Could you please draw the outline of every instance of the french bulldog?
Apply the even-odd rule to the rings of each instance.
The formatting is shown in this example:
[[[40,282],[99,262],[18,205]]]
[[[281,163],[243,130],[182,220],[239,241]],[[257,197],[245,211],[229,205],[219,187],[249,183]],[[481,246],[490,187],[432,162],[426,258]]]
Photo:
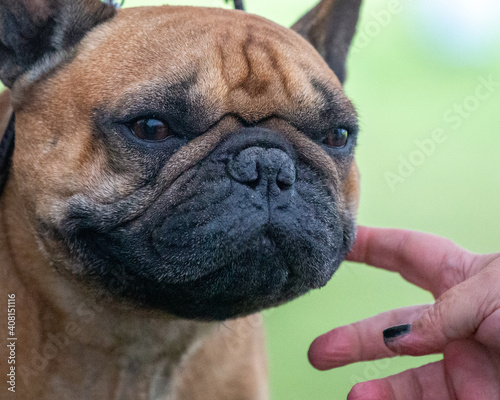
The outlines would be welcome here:
[[[356,111],[343,91],[346,58],[358,18],[361,0],[323,0],[290,29],[240,10],[173,6],[120,9],[98,0],[0,0],[0,78],[8,89],[0,97],[0,179],[2,191],[0,205],[1,319],[1,338],[9,338],[0,359],[9,360],[7,386],[0,397],[24,399],[154,399],[253,400],[268,398],[264,341],[258,311],[280,305],[327,283],[353,244],[360,180],[354,157],[358,128]]]

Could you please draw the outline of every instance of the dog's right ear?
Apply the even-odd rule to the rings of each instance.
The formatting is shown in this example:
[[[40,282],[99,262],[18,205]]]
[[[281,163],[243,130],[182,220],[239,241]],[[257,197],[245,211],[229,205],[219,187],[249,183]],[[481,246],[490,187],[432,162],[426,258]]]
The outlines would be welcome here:
[[[65,51],[76,45],[92,28],[114,16],[116,11],[112,5],[103,3],[98,0],[0,0],[0,80],[8,87],[12,87],[19,77],[33,68],[41,60],[59,52]]]
[[[337,76],[342,85],[345,79],[345,65],[348,52],[350,45],[356,30],[356,26],[359,16],[361,0],[321,0],[319,4],[297,22],[292,28],[307,40],[314,46]]]

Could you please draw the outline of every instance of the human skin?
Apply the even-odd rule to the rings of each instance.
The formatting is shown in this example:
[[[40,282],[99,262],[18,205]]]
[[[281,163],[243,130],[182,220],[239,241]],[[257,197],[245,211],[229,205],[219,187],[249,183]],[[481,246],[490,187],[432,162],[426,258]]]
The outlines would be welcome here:
[[[364,263],[398,273],[408,281],[432,293],[437,300],[434,304],[397,309],[345,326],[337,328],[315,339],[308,352],[310,363],[319,370],[326,370],[358,362],[405,355],[418,356],[433,354],[443,354],[443,360],[413,369],[382,379],[360,383],[354,386],[348,396],[348,400],[500,400],[500,253],[481,255],[469,252],[447,239],[413,231],[359,227],[357,242],[348,257],[350,261]]]

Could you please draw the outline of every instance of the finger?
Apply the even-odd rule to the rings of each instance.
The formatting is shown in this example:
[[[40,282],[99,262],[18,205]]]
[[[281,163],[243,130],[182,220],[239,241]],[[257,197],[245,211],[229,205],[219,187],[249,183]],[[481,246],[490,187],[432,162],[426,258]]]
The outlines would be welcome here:
[[[388,347],[396,353],[417,356],[443,351],[446,345],[454,341],[473,337],[484,320],[495,313],[500,307],[500,268],[486,268],[478,274],[459,285],[455,286],[440,297],[433,306],[425,310],[420,317],[411,324],[403,327],[394,327],[384,331],[384,339]]]
[[[347,260],[364,263],[391,271],[398,272],[408,281],[430,291],[437,297],[446,290],[468,277],[467,272],[474,260],[475,256],[451,241],[440,237],[428,234],[406,230],[358,227],[357,239],[354,248],[347,257]]]
[[[384,342],[382,333],[384,329],[389,326],[407,323],[417,319],[430,305],[410,307],[389,311],[373,317],[348,325],[337,328],[315,339],[311,345],[308,354],[309,362],[317,369],[322,370],[326,370],[361,361],[366,361],[395,356],[396,354],[388,349]]]
[[[354,386],[348,396],[348,400],[433,400],[437,399],[444,400],[449,400],[454,399],[448,391],[443,361],[439,361],[422,367],[405,371],[399,374],[382,379],[361,383]]]

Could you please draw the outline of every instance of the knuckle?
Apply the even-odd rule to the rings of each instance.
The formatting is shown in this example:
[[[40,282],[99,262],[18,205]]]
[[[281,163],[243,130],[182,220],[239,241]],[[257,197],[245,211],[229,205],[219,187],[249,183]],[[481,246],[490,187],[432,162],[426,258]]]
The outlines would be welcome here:
[[[496,311],[500,309],[500,268],[494,267],[487,267],[480,273],[481,277],[481,284],[479,286],[481,298],[479,302],[479,307],[478,314],[486,318]]]
[[[415,323],[413,328],[425,337],[426,337],[429,343],[440,343],[458,337],[463,329],[459,322],[454,320],[453,314],[451,308],[454,304],[458,304],[461,294],[453,290],[445,293],[438,298],[433,306],[427,309]]]
[[[442,307],[443,298],[441,297],[436,300],[436,302],[433,307],[429,308],[421,317],[416,323],[417,326],[415,328],[424,330],[429,332],[437,328],[441,327],[442,323],[443,315]]]
[[[441,293],[445,292],[468,279],[470,277],[469,274],[471,262],[471,253],[467,252],[455,245],[457,250],[455,251],[445,253],[439,262],[438,275],[435,283],[439,284]]]

